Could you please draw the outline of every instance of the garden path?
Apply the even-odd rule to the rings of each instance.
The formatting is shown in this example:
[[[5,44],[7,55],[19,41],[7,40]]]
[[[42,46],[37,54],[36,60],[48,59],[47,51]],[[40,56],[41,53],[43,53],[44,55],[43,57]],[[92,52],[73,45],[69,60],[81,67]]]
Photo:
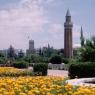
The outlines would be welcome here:
[[[68,77],[68,71],[62,70],[48,70],[48,75],[57,76],[64,77]]]
[[[48,70],[48,75],[51,76],[57,76],[64,77],[68,77],[68,71],[64,70]],[[27,68],[30,69],[34,69],[31,67]]]

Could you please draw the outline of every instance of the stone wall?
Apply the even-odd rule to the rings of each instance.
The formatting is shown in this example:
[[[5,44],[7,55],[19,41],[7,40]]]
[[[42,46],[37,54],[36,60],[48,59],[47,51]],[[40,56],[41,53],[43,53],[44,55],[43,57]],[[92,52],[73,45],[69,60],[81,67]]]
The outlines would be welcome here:
[[[65,64],[63,63],[59,64],[55,64],[49,63],[48,66],[49,69],[58,70],[64,70],[65,66]]]

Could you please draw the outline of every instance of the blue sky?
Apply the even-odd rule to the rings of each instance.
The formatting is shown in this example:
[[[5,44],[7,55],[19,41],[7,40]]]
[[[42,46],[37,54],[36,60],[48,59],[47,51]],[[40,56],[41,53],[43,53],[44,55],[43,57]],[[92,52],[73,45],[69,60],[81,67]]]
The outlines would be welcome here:
[[[74,25],[73,30],[73,45],[79,45],[80,43],[80,29],[82,24],[85,38],[89,38],[94,35],[95,35],[95,21],[94,16],[95,18],[95,11],[94,13],[95,7],[95,0],[0,0],[0,49],[5,49],[12,45],[16,48],[20,48],[24,49],[24,50],[28,48],[28,41],[29,39],[33,39],[35,42],[35,48],[40,48],[38,47],[46,46],[48,43],[55,48],[64,48],[64,24],[66,12],[69,7],[69,9],[72,17],[72,21]]]

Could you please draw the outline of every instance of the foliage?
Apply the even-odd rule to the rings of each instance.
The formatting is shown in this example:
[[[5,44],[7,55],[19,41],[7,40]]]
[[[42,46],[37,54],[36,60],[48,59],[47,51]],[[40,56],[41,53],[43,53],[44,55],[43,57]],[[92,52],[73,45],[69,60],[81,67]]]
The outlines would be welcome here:
[[[11,62],[9,63],[13,63],[14,61],[18,61],[23,60],[29,63],[49,63],[49,58],[53,55],[58,54],[58,50],[54,49],[52,48],[54,47],[50,47],[48,44],[48,47],[45,48],[45,47],[39,50],[38,54],[30,54],[25,56],[24,52],[21,50],[17,53],[19,54],[16,53],[14,48],[13,48],[11,45],[7,51],[7,55],[6,56],[2,53],[0,53],[0,60],[2,60],[2,58],[6,59],[7,60]],[[2,64],[2,61],[1,62]]]
[[[1,51],[0,53],[0,58],[3,57],[5,57],[3,53]]]
[[[62,58],[62,63],[68,64],[69,62],[69,60],[65,58]]]
[[[17,61],[13,63],[13,67],[22,69],[23,68],[28,68],[28,64],[29,65],[27,62],[23,61]]]
[[[0,64],[4,64],[6,60],[5,57],[5,56],[1,51],[0,54]]]
[[[56,64],[61,64],[62,63],[62,59],[61,56],[57,55],[55,55],[51,57],[49,61],[51,62],[49,63]]]
[[[44,57],[48,57],[49,58],[52,54],[56,53],[56,52],[55,48],[54,50],[52,46],[51,48],[49,44],[48,43],[48,47],[44,47],[39,49],[39,55],[44,58]]]
[[[83,78],[88,77],[95,77],[95,62],[85,62],[87,63],[83,63],[71,64],[68,71],[69,71],[69,74],[70,78],[75,78],[76,76],[80,78],[85,77]]]
[[[5,59],[4,58],[0,58],[0,64],[4,64],[5,63]]]
[[[95,37],[91,37],[93,38],[89,40],[86,40],[86,42],[84,46],[84,47],[81,48],[81,56],[80,60],[85,62],[89,61],[90,62],[95,62]]]
[[[24,58],[24,53],[21,49],[18,54],[18,58]]]
[[[8,56],[7,54],[8,58],[14,58],[16,56],[14,48],[11,46],[10,47],[8,50]]]
[[[95,62],[95,49],[94,49],[90,47],[85,47],[87,48],[82,49],[81,60],[84,61],[88,61],[91,62],[89,61]]]
[[[34,74],[36,74],[47,75],[47,73],[48,65],[45,63],[37,63],[35,64],[34,64],[33,68]]]
[[[39,55],[34,54],[32,55],[27,56],[23,59],[27,62],[30,63],[48,63],[48,57],[43,57]]]

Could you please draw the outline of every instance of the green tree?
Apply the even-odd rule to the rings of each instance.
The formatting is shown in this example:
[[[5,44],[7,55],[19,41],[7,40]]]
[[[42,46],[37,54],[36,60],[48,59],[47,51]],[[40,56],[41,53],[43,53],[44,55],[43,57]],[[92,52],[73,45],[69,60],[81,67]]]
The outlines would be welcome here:
[[[15,54],[16,56],[15,51],[14,49],[11,45],[8,50],[8,56],[7,54],[8,58],[15,58]]]
[[[61,56],[57,55],[55,55],[51,57],[49,61],[51,62],[49,63],[57,64],[61,64],[62,63],[62,59]]]
[[[0,64],[4,64],[6,60],[4,59],[6,59],[4,54],[1,52],[0,53]]]
[[[81,50],[81,61],[91,61],[91,62],[95,61],[95,37],[93,37],[89,40],[86,40],[86,42],[84,46]]]
[[[21,49],[18,54],[18,58],[24,58],[24,53]]]
[[[30,55],[29,55],[24,58],[25,61],[29,63],[38,63],[42,62],[42,57],[38,55],[34,54]]]
[[[3,57],[5,57],[3,53],[1,51],[0,53],[0,58]]]

